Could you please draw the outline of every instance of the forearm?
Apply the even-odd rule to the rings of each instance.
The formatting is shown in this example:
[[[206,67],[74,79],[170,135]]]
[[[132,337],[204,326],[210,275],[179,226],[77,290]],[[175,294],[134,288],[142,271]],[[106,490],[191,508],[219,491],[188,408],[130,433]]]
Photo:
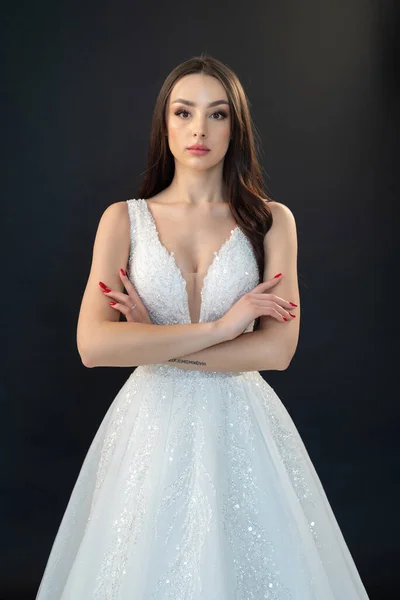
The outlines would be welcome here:
[[[258,330],[253,332],[244,333],[231,340],[222,342],[185,356],[164,361],[166,364],[186,370],[212,371],[223,372],[238,372],[272,370],[283,370],[285,366],[283,354],[277,346],[276,340],[269,341],[264,331]]]
[[[227,336],[218,321],[206,323],[166,325],[159,325],[120,321],[122,322],[105,322],[91,328],[90,334],[85,336],[90,341],[85,349],[79,349],[82,361],[87,367],[106,366],[126,367],[161,363],[179,355],[192,354],[225,340]]]

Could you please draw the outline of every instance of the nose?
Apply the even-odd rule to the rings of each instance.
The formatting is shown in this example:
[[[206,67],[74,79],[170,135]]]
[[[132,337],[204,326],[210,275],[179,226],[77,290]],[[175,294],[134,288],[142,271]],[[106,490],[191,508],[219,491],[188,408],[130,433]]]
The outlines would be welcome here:
[[[196,138],[204,138],[206,135],[206,131],[205,124],[204,120],[200,119],[198,120],[200,121],[194,121],[195,124],[193,128],[193,136]]]

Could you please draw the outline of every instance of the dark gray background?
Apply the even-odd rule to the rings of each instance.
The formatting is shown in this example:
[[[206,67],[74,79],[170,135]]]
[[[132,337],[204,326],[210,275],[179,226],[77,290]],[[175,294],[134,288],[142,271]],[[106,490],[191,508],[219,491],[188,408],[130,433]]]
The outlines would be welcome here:
[[[5,53],[1,119],[3,148],[1,187],[2,325],[3,350],[1,375],[2,429],[0,455],[2,459],[0,600],[34,598],[59,524],[88,447],[106,411],[132,369],[86,369],[80,362],[75,339],[79,306],[89,271],[94,237],[101,213],[111,203],[135,197],[145,167],[152,112],[162,81],[177,64],[204,51],[228,64],[238,75],[250,99],[253,117],[263,140],[262,164],[270,197],[289,206],[297,220],[302,324],[297,352],[288,371],[262,373],[288,408],[308,450],[371,599],[398,598],[399,574],[394,568],[399,550],[398,506],[399,500],[398,392],[394,353],[399,331],[395,285],[398,274],[398,259],[399,67],[399,19],[394,2],[357,0],[261,2],[250,3],[169,3],[99,2],[95,4],[63,2],[9,3],[2,15],[2,41]]]

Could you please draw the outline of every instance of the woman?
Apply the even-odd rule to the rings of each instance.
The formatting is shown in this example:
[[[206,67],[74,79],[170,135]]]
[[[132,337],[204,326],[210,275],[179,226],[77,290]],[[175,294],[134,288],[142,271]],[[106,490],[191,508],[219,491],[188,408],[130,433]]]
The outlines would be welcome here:
[[[295,218],[289,208],[270,199],[265,193],[255,145],[255,134],[245,93],[236,75],[225,65],[209,56],[193,57],[174,69],[164,82],[156,102],[145,178],[137,199],[113,203],[103,213],[97,231],[90,274],[81,305],[77,333],[78,350],[85,366],[137,366],[110,406],[89,449],[53,545],[36,599],[47,600],[240,600],[251,599],[352,600],[368,597],[319,479],[293,421],[272,388],[257,371],[287,369],[298,344],[300,313],[297,273],[297,242]]]

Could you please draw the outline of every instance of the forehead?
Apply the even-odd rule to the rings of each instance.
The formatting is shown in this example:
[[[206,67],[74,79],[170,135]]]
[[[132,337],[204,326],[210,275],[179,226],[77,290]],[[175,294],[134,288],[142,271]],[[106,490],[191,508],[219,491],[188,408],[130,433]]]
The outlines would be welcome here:
[[[199,105],[205,105],[214,100],[220,99],[229,100],[225,89],[218,79],[212,76],[199,73],[186,75],[176,82],[171,91],[169,99],[170,103],[179,98],[183,98],[194,102]]]

